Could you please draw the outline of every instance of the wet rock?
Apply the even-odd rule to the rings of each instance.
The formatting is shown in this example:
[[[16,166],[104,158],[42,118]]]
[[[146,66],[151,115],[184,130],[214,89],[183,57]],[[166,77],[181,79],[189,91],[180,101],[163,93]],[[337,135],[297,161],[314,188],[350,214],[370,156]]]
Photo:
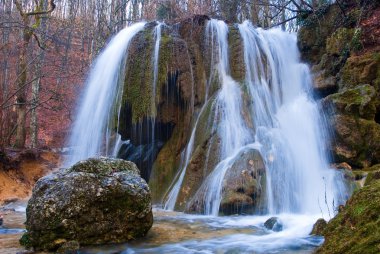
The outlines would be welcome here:
[[[325,242],[317,251],[317,253],[326,253],[330,254],[347,253],[379,253],[380,239],[380,219],[379,215],[380,205],[380,180],[373,180],[370,184],[355,192],[352,197],[348,200],[344,209],[341,209],[336,217],[330,220],[323,232],[325,238]]]
[[[280,221],[281,220],[277,217],[272,217],[268,219],[264,224],[265,227],[270,230],[277,232],[282,231],[283,227],[283,226]]]
[[[220,212],[226,215],[233,214],[245,214],[262,213],[265,205],[265,186],[266,180],[265,167],[261,156],[258,150],[250,149],[242,152],[238,155],[236,160],[230,168],[228,169],[224,178],[223,186],[222,199],[220,207]]]
[[[316,223],[313,226],[313,228],[310,234],[313,235],[323,235],[323,231],[326,227],[327,226],[327,222],[322,218],[321,218],[319,219],[318,219]]]
[[[40,179],[34,187],[32,196],[28,203],[26,226],[27,231],[20,240],[21,244],[27,247],[32,247],[38,250],[55,250],[65,244],[72,247],[71,241],[75,241],[82,245],[114,243],[124,242],[144,236],[152,226],[153,220],[150,193],[147,183],[140,177],[138,169],[134,163],[117,159],[100,158],[82,161],[69,168],[47,176]]]

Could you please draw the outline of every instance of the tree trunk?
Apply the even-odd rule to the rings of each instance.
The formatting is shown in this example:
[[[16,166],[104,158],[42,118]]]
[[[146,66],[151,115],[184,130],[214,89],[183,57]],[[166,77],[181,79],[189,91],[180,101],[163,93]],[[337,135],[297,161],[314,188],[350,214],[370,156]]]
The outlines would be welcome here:
[[[23,40],[20,51],[19,60],[18,83],[17,81],[19,92],[16,98],[16,105],[17,121],[15,145],[16,148],[24,148],[26,140],[26,118],[27,104],[26,106],[27,98],[26,94],[27,71],[27,52],[29,43],[32,35],[30,30],[28,27],[28,17],[24,17]]]
[[[32,98],[31,119],[30,126],[31,148],[38,148],[38,133],[39,129],[38,120],[38,116],[37,112],[39,101],[39,96],[41,77],[42,75],[41,70],[44,62],[45,56],[45,52],[43,49],[39,48],[40,55],[36,65],[35,76],[35,80],[32,85]],[[45,45],[47,26],[47,16],[42,16],[41,19],[41,23],[42,37],[41,35],[42,46],[46,46]],[[47,2],[45,2],[43,8],[43,9],[47,9]]]
[[[251,11],[252,23],[257,26],[259,25],[259,7],[257,1],[253,1],[253,3],[251,5]]]

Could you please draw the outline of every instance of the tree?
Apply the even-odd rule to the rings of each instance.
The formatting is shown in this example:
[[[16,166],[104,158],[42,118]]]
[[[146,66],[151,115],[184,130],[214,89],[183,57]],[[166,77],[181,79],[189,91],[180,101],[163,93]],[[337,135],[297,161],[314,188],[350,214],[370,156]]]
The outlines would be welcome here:
[[[18,0],[14,0],[14,3],[22,19],[23,25],[21,29],[22,35],[22,42],[20,46],[19,62],[18,79],[18,83],[17,81],[19,91],[16,98],[17,120],[15,147],[20,148],[24,148],[26,139],[26,129],[27,99],[26,86],[28,85],[27,78],[28,47],[33,37],[35,38],[39,46],[39,47],[43,48],[38,37],[34,31],[41,26],[41,16],[51,13],[55,8],[54,0],[48,0],[48,8],[46,11],[44,8],[44,0],[35,0],[35,5],[33,10],[29,12],[25,11],[22,5]],[[34,21],[32,25],[30,24],[33,17]]]

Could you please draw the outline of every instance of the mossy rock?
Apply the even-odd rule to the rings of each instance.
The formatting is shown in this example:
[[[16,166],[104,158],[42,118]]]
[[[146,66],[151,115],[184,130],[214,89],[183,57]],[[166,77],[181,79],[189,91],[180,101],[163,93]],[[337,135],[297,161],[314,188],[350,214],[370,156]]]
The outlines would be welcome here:
[[[95,174],[100,176],[104,176],[111,175],[116,172],[128,172],[132,174],[136,174],[138,175],[141,173],[137,167],[133,162],[127,161],[120,159],[113,159],[105,157],[100,157],[98,158],[91,158],[86,160],[80,161],[68,169],[67,168],[67,173],[76,172],[90,173]]]
[[[351,165],[358,168],[365,168],[380,162],[380,125],[372,120],[368,120],[347,115],[338,114],[333,116],[330,120],[334,134],[331,147],[335,162],[347,162]]]
[[[372,182],[380,179],[380,169],[379,171],[375,171],[369,172],[367,176],[364,184],[365,186],[371,184]]]
[[[325,238],[325,242],[317,251],[317,253],[322,253],[335,254],[346,253],[359,254],[363,253],[374,254],[380,252],[380,180],[373,180],[370,184],[355,192],[346,205],[338,214],[338,215],[329,222],[323,232]]]
[[[374,165],[370,167],[363,169],[365,171],[371,172],[380,171],[380,164],[375,164],[377,165]]]
[[[358,85],[363,84],[369,84],[375,86],[375,89],[379,89],[377,81],[380,80],[380,53],[374,53],[370,52],[363,55],[357,55],[349,57],[342,70],[340,74],[341,79],[340,84],[340,89],[348,88],[352,88]]]
[[[355,87],[351,89],[347,89],[341,92],[330,95],[323,100],[324,106],[327,107],[334,107],[338,114],[344,114],[361,118],[369,120],[374,120],[375,118],[377,106],[378,106],[380,102],[377,96],[376,90],[372,86],[368,85],[360,85]]]
[[[124,162],[118,159],[99,158],[79,162],[71,168],[54,173],[38,180],[33,190],[32,196],[28,203],[26,211],[27,220],[25,224],[27,231],[20,240],[21,244],[28,248],[32,247],[36,250],[55,250],[66,244],[71,246],[69,242],[76,242],[81,245],[88,245],[126,242],[144,236],[152,226],[153,220],[150,191],[147,184],[139,175],[137,167],[132,162]]]
[[[304,20],[300,23],[303,23],[298,33],[298,44],[303,60],[304,60],[310,63],[315,64],[319,62],[323,54],[325,54],[326,41],[341,24],[342,17],[343,15],[340,10],[338,4],[333,4],[331,5],[325,5],[315,12],[309,15],[304,15]]]
[[[161,150],[158,155],[153,165],[151,177],[149,181],[149,185],[152,191],[152,199],[153,203],[161,204],[166,193],[174,179],[178,169],[180,161],[180,151],[184,148],[185,144],[184,128],[182,125],[178,125],[174,130],[171,137]]]
[[[313,235],[323,235],[323,231],[324,231],[327,225],[327,223],[323,218],[319,218],[321,219],[318,219],[316,223],[313,226],[313,228],[310,234]]]
[[[240,34],[239,28],[236,26],[229,26],[228,40],[229,52],[229,59],[231,72],[231,76],[235,81],[242,82],[245,80],[245,73],[244,52],[244,48],[243,41]]]
[[[344,51],[349,51],[351,47],[351,42],[353,38],[355,33],[355,29],[351,29],[343,27],[338,29],[326,40],[326,51],[328,54],[335,55],[340,55],[344,53]]]

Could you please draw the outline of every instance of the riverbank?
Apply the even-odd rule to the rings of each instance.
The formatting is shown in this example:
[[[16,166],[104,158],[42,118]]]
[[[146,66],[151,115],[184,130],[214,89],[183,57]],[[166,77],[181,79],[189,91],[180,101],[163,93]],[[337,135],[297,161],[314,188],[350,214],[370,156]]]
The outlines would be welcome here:
[[[8,149],[6,151],[7,157],[6,161],[0,162],[0,185],[0,206],[17,200],[27,200],[31,193],[34,185],[37,180],[55,170],[59,167],[61,159],[61,155],[58,153],[50,151],[36,151],[14,150]]]

